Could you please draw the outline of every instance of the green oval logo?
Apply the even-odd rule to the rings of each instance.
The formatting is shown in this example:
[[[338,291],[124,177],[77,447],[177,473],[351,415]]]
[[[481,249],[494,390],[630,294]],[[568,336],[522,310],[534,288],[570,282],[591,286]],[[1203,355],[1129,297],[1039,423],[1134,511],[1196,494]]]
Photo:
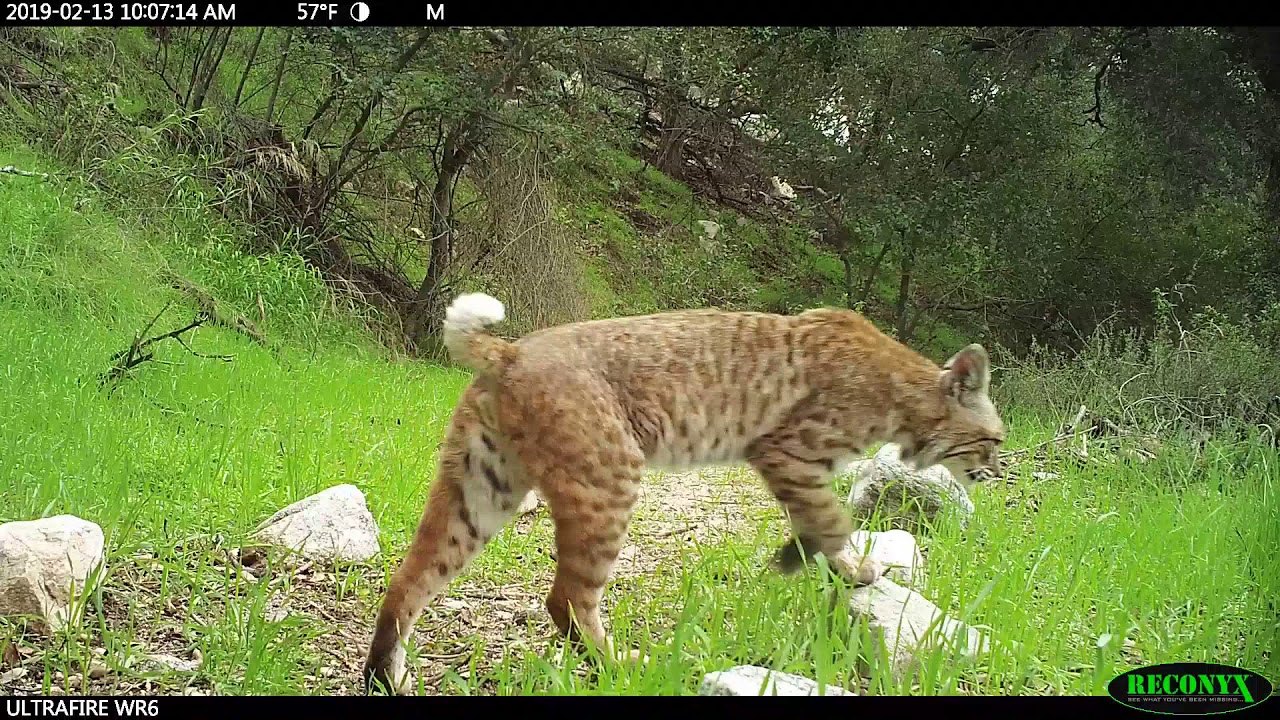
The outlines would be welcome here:
[[[1266,678],[1254,672],[1229,665],[1193,663],[1169,663],[1134,669],[1115,677],[1107,686],[1109,696],[1121,704],[1140,710],[1173,715],[1212,715],[1242,710],[1261,703],[1273,694],[1273,686]]]

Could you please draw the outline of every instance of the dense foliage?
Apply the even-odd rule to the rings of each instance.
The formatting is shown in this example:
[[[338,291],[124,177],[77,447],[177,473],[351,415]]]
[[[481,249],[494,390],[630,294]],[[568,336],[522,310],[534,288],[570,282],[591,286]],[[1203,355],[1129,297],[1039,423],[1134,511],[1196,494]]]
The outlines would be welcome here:
[[[505,28],[454,30],[430,28],[179,28],[5,31],[0,58],[6,111],[29,137],[52,145],[123,195],[139,193],[134,174],[148,164],[164,192],[197,192],[252,229],[264,250],[296,253],[391,322],[388,336],[428,350],[446,298],[463,285],[487,287],[510,301],[526,327],[595,314],[701,304],[786,311],[822,302],[861,307],[903,339],[926,346],[972,336],[1021,356],[1037,346],[1074,352],[1103,323],[1146,334],[1156,329],[1160,296],[1173,296],[1184,321],[1207,306],[1274,353],[1280,246],[1276,239],[1280,156],[1271,31],[1250,28]]]

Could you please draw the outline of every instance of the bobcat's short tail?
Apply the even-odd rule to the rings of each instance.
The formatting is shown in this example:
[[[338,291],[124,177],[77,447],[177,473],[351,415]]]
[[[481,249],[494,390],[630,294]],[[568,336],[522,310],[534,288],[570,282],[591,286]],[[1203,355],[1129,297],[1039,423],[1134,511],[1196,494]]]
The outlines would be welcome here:
[[[443,326],[443,341],[453,360],[471,368],[480,374],[496,376],[501,375],[515,357],[517,350],[513,344],[487,332],[487,327],[503,320],[505,316],[505,308],[499,300],[482,293],[472,293],[458,296],[447,309]]]

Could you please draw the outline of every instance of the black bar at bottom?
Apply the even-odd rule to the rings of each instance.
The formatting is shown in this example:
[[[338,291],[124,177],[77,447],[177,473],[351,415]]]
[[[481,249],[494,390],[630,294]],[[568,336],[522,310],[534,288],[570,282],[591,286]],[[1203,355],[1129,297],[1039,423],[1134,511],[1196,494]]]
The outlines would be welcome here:
[[[453,709],[464,714],[481,705],[502,704],[522,712],[542,705],[547,711],[593,712],[651,712],[666,706],[673,712],[696,705],[701,718],[730,717],[743,720],[754,714],[776,718],[777,706],[770,703],[808,704],[811,708],[829,708],[834,704],[847,704],[835,713],[856,713],[860,718],[876,712],[913,714],[919,712],[950,718],[952,713],[1014,713],[1042,720],[1061,718],[1135,716],[1150,717],[1146,713],[1123,706],[1109,697],[987,697],[903,697],[865,696],[838,698],[718,698],[623,696],[524,696],[490,697],[231,696],[219,697],[5,697],[4,701],[5,718],[214,718],[221,720],[240,714],[276,713],[311,719],[326,716],[349,718],[373,708],[380,712],[403,712],[407,718],[428,709],[433,712]],[[1274,697],[1257,706],[1231,713],[1232,719],[1270,714],[1263,706],[1276,704]]]

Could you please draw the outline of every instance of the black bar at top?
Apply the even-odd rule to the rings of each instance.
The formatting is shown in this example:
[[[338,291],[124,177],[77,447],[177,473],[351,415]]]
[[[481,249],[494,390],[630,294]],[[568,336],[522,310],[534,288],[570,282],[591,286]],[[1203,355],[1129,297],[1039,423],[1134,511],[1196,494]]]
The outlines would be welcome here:
[[[1206,24],[1223,24],[1190,11],[1161,17],[1158,9],[1147,9],[1145,17],[1072,11],[1070,6],[1023,5],[994,12],[979,5],[936,4],[928,8],[866,2],[744,2],[657,0],[634,2],[571,0],[566,2],[487,0],[445,0],[436,3],[413,0],[372,0],[300,3],[281,0],[204,0],[185,2],[78,0],[0,0],[0,26],[300,26],[304,27],[417,26],[799,26],[818,27],[853,26],[968,26],[1026,24],[1072,25],[1186,24],[1204,20]],[[1252,18],[1232,18],[1237,25],[1266,20],[1255,11]]]

